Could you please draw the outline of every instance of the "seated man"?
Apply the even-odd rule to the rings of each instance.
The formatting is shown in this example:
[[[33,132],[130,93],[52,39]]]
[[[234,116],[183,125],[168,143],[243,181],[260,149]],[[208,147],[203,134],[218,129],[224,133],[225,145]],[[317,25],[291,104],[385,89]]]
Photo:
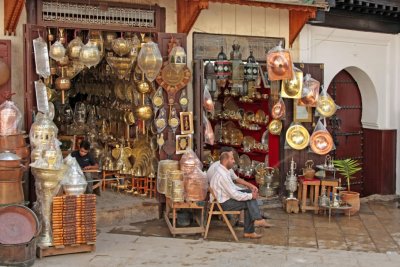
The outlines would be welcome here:
[[[88,141],[84,140],[80,143],[80,149],[71,153],[71,156],[76,158],[77,161],[83,171],[88,170],[97,170],[99,167],[98,163],[94,160],[93,156],[89,153],[90,148],[90,144]],[[93,181],[92,173],[86,172],[84,172],[84,174],[88,183],[87,186],[86,193],[91,194],[93,193],[93,184],[92,179]]]
[[[238,178],[235,181],[248,187],[249,189],[245,190],[235,185],[232,180],[230,171],[234,164],[235,163],[232,150],[229,152],[223,152],[220,157],[220,163],[210,170],[214,173],[211,178],[210,186],[213,190],[218,201],[224,210],[244,210],[244,238],[261,238],[262,235],[257,234],[255,231],[255,227],[270,227],[273,226],[269,224],[262,218],[256,199],[258,195],[258,191],[256,187],[242,179]]]

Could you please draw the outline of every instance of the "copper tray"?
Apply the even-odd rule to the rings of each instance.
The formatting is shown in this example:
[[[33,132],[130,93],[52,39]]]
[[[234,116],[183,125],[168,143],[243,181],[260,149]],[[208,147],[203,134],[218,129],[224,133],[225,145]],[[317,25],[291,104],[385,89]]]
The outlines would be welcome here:
[[[20,205],[13,205],[0,208],[0,244],[15,244],[26,243],[39,234],[39,230],[40,228],[38,219],[36,215],[28,208],[24,206]]]

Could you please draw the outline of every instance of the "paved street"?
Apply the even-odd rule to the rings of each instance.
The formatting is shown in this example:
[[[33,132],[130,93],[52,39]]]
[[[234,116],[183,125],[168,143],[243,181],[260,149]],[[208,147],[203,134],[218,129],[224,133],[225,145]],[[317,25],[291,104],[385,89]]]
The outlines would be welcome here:
[[[48,257],[40,260],[36,260],[35,266],[94,266],[98,267],[131,266],[252,266],[260,265],[265,266],[334,266],[347,267],[358,266],[362,267],[377,266],[400,266],[400,210],[396,201],[374,201],[363,202],[359,214],[349,218],[341,214],[334,215],[329,223],[327,215],[316,215],[312,213],[287,214],[280,208],[266,210],[272,217],[271,221],[275,226],[268,229],[256,229],[263,234],[263,238],[256,240],[242,239],[242,227],[234,227],[239,239],[239,243],[232,242],[232,237],[224,224],[217,220],[213,220],[210,230],[209,239],[205,241],[198,235],[179,236],[172,239],[164,219],[99,228],[95,252]]]
[[[227,266],[231,267],[240,266],[269,266],[273,267],[286,266],[300,267],[305,266],[322,266],[327,267],[331,266],[350,267],[354,266],[365,267],[371,267],[375,266],[382,267],[391,266],[396,267],[400,266],[400,255],[396,253],[373,253],[305,248],[299,248],[240,243],[182,239],[176,238],[149,237],[123,234],[114,234],[102,232],[98,235],[97,250],[93,253],[85,253],[48,257],[41,260],[37,259],[34,266],[40,267],[49,266],[64,266],[68,267],[77,266],[112,267],[121,266],[149,266],[153,267],[162,266]]]

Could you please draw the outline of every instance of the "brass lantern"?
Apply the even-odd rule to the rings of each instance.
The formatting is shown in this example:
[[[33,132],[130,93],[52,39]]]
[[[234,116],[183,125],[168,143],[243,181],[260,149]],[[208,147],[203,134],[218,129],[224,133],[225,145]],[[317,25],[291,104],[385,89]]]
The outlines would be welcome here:
[[[248,81],[253,81],[257,79],[258,75],[258,67],[259,67],[254,56],[253,55],[253,51],[250,51],[250,54],[248,58],[247,57],[247,62],[245,66],[244,67],[244,78]]]
[[[232,72],[232,67],[231,62],[227,60],[227,57],[223,50],[223,48],[221,45],[221,50],[217,57],[217,59],[214,64],[214,68],[216,76],[218,80],[226,80],[231,76]]]
[[[89,40],[87,44],[83,46],[80,52],[80,60],[83,64],[89,68],[91,68],[93,66],[97,65],[100,60],[101,57],[100,52],[97,45]]]
[[[70,59],[73,60],[79,60],[80,54],[80,52],[84,44],[83,44],[81,39],[78,37],[76,37],[69,43],[67,49],[67,53]]]
[[[66,50],[65,48],[60,41],[56,41],[53,45],[51,45],[49,53],[50,58],[54,59],[55,61],[59,61],[65,56]]]
[[[240,45],[236,43],[235,42],[232,46],[232,50],[230,54],[230,59],[232,66],[232,72],[231,77],[234,83],[237,83],[244,80],[244,65],[242,61],[242,55],[240,51]]]
[[[143,43],[137,58],[138,65],[139,67],[146,76],[146,77],[150,82],[154,81],[161,69],[163,60],[157,44],[152,41],[150,41],[146,43]]]
[[[174,69],[178,72],[182,70],[186,65],[187,61],[187,56],[184,49],[180,46],[175,46],[171,51],[169,54],[169,62]]]

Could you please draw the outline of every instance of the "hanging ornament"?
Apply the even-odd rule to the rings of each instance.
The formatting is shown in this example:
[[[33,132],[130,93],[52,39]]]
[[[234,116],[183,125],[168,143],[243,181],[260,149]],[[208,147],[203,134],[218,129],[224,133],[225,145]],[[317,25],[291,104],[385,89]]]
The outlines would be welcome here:
[[[65,67],[62,67],[62,75],[56,79],[55,86],[56,84],[56,89],[61,90],[62,96],[62,104],[66,103],[65,102],[65,91],[70,89],[71,85],[71,83],[70,79],[66,77],[65,72]]]
[[[67,50],[67,54],[71,60],[79,60],[81,50],[84,45],[80,37],[75,37],[68,45]]]
[[[258,70],[259,66],[254,56],[253,57],[253,52],[254,51],[250,50],[250,54],[248,58],[247,57],[247,62],[244,68],[244,72],[245,78],[247,81],[253,81],[257,79],[258,77]]]
[[[240,51],[240,46],[237,42],[232,45],[232,50],[230,54],[230,59],[232,66],[232,73],[231,75],[232,83],[231,95],[235,96],[240,94],[243,93],[244,70],[244,64],[242,61],[242,55]]]
[[[83,64],[89,68],[90,68],[93,66],[97,65],[100,59],[100,52],[96,44],[92,42],[89,40],[87,44],[83,46],[80,52],[80,60]]]
[[[154,121],[157,131],[157,133],[162,133],[165,128],[167,125],[167,117],[165,107],[161,108],[159,114],[155,120]]]
[[[137,59],[139,67],[146,76],[146,77],[150,82],[154,81],[161,69],[162,65],[162,57],[157,44],[152,41],[148,41],[150,42],[144,43],[142,45]]]
[[[183,90],[179,99],[179,103],[182,109],[182,111],[187,111],[188,106],[189,102],[187,95],[186,89],[184,90]]]
[[[133,46],[132,40],[124,39],[123,36],[112,41],[112,49],[115,53],[121,57],[124,56],[130,52]]]
[[[226,81],[232,73],[232,67],[231,62],[227,60],[227,57],[223,50],[223,46],[221,46],[221,50],[217,57],[217,59],[214,64],[214,68],[217,80],[218,79],[226,82]]]
[[[173,68],[174,69],[177,71],[181,71],[186,65],[187,61],[187,56],[184,49],[180,46],[175,46],[171,51],[169,54],[169,62]]]
[[[102,35],[104,35],[104,48],[109,51],[112,50],[112,45],[113,39],[114,41],[117,37],[117,36],[116,32],[106,32]]]
[[[170,117],[168,123],[172,130],[175,135],[176,130],[178,127],[180,123],[179,124],[179,119],[175,107],[172,107],[170,110]]]
[[[65,56],[66,50],[65,48],[60,41],[56,41],[53,45],[51,45],[49,53],[50,58],[54,59],[55,61],[59,61]]]

